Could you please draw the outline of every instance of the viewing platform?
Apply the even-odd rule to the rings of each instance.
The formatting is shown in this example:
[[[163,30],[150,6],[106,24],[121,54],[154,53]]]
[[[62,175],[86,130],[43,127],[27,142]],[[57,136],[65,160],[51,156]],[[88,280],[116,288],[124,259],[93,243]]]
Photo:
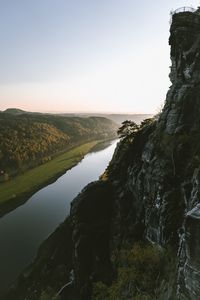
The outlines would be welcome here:
[[[200,7],[199,7],[196,9],[192,7],[185,6],[180,8],[179,8],[175,10],[171,10],[170,15],[171,16],[170,20],[170,24],[172,23],[172,19],[174,15],[176,15],[180,13],[180,14],[182,13],[186,13],[188,12],[193,14],[191,15],[195,15],[199,17],[196,18],[199,18],[200,14]]]
[[[189,7],[185,6],[180,8],[179,8],[173,11],[173,10],[169,13],[172,15],[184,12],[190,12],[194,13],[198,10],[192,7]]]

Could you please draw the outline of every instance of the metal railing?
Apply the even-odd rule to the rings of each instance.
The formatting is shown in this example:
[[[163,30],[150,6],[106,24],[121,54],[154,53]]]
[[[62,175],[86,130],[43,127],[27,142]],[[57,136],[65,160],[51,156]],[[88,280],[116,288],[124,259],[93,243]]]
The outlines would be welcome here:
[[[199,9],[194,9],[196,8],[190,7],[185,6],[180,8],[179,8],[175,10],[171,10],[170,13],[170,19],[169,23],[171,26],[172,20],[173,15],[180,13],[187,12],[191,12],[198,15],[199,16],[200,16],[200,12]]]
[[[188,7],[184,6],[184,7],[179,8],[174,11],[171,11],[171,15],[173,15],[179,13],[186,12],[190,12],[194,13],[196,10],[196,9],[192,7]]]

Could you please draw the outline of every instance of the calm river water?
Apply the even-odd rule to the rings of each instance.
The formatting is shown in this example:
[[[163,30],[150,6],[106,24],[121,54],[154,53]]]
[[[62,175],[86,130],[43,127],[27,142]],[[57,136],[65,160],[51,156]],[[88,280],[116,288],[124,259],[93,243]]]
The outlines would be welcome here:
[[[113,141],[106,144],[94,152],[89,153],[77,166],[68,171],[55,182],[47,186],[36,193],[23,205],[4,216],[0,220],[0,292],[11,284],[19,274],[34,258],[37,252],[39,246],[56,228],[66,217],[69,213],[70,209],[70,202],[82,189],[86,185],[90,182],[96,180],[104,171],[112,157],[117,141]]]

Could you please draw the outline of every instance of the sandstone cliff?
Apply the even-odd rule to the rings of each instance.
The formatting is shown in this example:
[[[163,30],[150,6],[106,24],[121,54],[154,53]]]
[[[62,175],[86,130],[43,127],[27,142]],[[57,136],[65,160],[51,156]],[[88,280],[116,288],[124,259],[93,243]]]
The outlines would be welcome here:
[[[89,299],[91,281],[98,280],[110,281],[109,272],[113,269],[110,265],[110,256],[113,249],[120,248],[124,242],[134,243],[135,241],[145,239],[165,249],[169,246],[172,250],[172,255],[177,258],[174,269],[173,288],[169,287],[171,283],[163,283],[167,291],[161,299],[200,299],[200,262],[198,252],[200,248],[200,206],[199,202],[200,190],[200,51],[200,16],[197,10],[195,13],[189,12],[178,13],[173,16],[170,33],[171,57],[172,63],[170,77],[172,84],[168,93],[164,108],[158,120],[140,130],[133,142],[128,143],[124,140],[120,143],[106,172],[107,182],[98,182],[88,186],[72,203],[71,215],[73,234],[73,253],[76,287],[81,291],[82,299]]]

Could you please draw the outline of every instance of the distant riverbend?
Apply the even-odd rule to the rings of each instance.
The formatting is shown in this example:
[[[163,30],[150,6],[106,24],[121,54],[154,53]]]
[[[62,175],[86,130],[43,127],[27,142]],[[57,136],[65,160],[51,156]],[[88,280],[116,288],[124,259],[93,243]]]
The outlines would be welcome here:
[[[0,293],[10,285],[22,271],[34,258],[37,252],[39,246],[57,227],[61,223],[62,223],[69,213],[70,209],[70,204],[74,197],[90,182],[96,180],[104,171],[112,157],[117,141],[111,141],[104,144],[96,144],[91,153],[87,154],[81,162],[67,172],[56,181],[42,189],[30,197],[28,201],[11,212],[3,216],[0,220],[0,279]]]

